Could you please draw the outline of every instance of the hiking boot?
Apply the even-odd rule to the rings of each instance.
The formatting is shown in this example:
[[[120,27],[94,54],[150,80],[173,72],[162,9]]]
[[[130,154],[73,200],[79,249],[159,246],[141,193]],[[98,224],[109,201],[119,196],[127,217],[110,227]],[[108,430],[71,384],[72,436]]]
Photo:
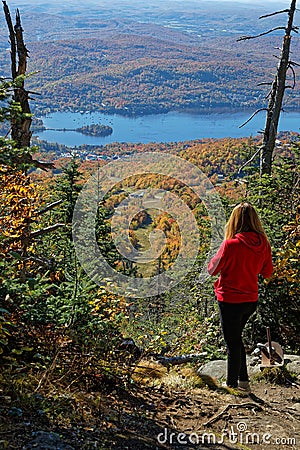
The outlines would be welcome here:
[[[251,393],[251,390],[249,381],[239,381],[238,384],[238,389],[241,390],[242,390],[247,393]]]
[[[222,382],[222,388],[225,388],[228,392],[229,393],[235,395],[248,396],[251,392],[249,382],[242,382],[242,386],[246,386],[246,388],[240,386],[240,381],[239,384],[237,387],[228,386],[225,381],[223,384]],[[248,385],[243,384],[245,383],[248,383]]]

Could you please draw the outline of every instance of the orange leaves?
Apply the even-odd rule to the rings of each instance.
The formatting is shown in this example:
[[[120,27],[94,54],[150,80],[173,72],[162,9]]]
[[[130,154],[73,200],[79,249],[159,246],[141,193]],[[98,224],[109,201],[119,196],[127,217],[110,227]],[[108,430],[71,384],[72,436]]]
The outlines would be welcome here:
[[[278,257],[274,269],[272,279],[284,280],[288,283],[290,292],[293,295],[299,296],[300,292],[300,215],[298,212],[294,222],[285,227],[285,229],[288,233],[286,241],[284,245],[278,253]]]
[[[30,229],[31,225],[36,219],[36,210],[39,203],[39,194],[38,190],[30,181],[29,177],[20,171],[11,171],[9,167],[5,166],[0,166],[0,227],[1,231],[0,250],[3,254],[24,249],[26,239],[30,234]]]
[[[224,139],[207,139],[197,142],[187,149],[182,152],[182,156],[199,167],[204,173],[211,177],[214,174],[218,174],[227,176],[231,173],[237,171],[239,167],[247,160],[253,152],[251,149],[255,145],[255,141],[251,138],[237,139],[229,138]]]
[[[113,322],[119,318],[125,317],[126,310],[128,306],[124,297],[120,297],[110,293],[107,291],[99,289],[98,293],[98,297],[90,302],[93,307],[92,313],[99,315],[102,319],[106,321]]]
[[[181,236],[179,227],[177,223],[169,214],[165,213],[160,213],[154,220],[154,225],[155,229],[158,229],[163,231],[166,237],[166,247],[161,256],[161,262],[164,269],[166,269],[170,267],[176,259],[181,246]]]
[[[64,276],[62,272],[63,271],[57,271],[55,272],[51,272],[49,276],[50,280],[52,283],[59,282],[63,280]]]
[[[165,232],[170,231],[171,227],[170,219],[168,215],[164,213],[157,216],[155,222],[157,228]]]

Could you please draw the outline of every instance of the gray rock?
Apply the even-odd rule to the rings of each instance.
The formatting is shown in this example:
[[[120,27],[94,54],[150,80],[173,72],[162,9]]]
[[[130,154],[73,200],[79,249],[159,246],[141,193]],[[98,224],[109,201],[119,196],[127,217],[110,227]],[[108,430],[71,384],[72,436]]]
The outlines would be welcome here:
[[[25,450],[75,450],[72,446],[65,444],[57,433],[40,431],[38,431],[33,433],[34,439],[22,448]]]
[[[284,359],[286,364],[286,367],[288,371],[296,373],[298,375],[300,375],[300,356],[296,355],[285,355]]]
[[[250,355],[252,356],[247,356],[247,364],[249,378],[255,375],[260,372],[260,368],[261,358],[256,356]]]
[[[226,378],[227,364],[226,360],[214,360],[207,363],[201,366],[198,370],[199,375],[203,375],[208,376],[215,379],[221,380]],[[247,361],[248,373],[250,377],[254,376],[255,374],[260,373],[260,366],[261,358],[256,356],[250,355],[252,356],[247,356]],[[292,364],[298,363],[295,359]],[[300,370],[300,356],[299,358],[299,370]]]
[[[208,376],[212,378],[219,379],[225,379],[226,377],[227,368],[227,364],[226,360],[213,360],[215,361],[210,361],[199,368],[198,371],[199,375],[203,375]]]
[[[285,363],[287,363],[300,360],[300,356],[298,355],[290,354],[286,354],[285,353],[284,358]]]

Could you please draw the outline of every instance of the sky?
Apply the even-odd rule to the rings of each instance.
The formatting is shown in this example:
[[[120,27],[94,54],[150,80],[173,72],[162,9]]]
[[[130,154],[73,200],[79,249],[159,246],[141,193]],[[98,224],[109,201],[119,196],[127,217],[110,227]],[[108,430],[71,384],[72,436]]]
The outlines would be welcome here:
[[[237,3],[241,3],[251,5],[262,5],[268,4],[272,5],[272,4],[277,7],[282,5],[286,7],[287,8],[290,6],[291,0],[208,0],[211,2],[218,2]],[[198,4],[202,2],[202,0],[195,0]],[[169,0],[165,0],[163,1],[167,1]]]
[[[7,0],[8,5],[12,7],[18,7],[22,9],[22,6],[26,7],[42,5],[43,10],[51,10],[51,4],[56,10],[59,5],[61,5],[63,11],[70,5],[76,8],[79,5],[88,7],[92,6],[95,8],[108,7],[110,4],[115,6],[122,5],[123,7],[132,5],[145,4],[144,0],[86,0],[81,3],[76,0],[52,0]],[[153,6],[157,3],[161,7],[173,4],[181,7],[182,8],[184,4],[195,4],[201,6],[201,4],[226,3],[226,5],[235,4],[240,4],[241,6],[266,7],[275,10],[289,8],[291,0],[146,0]]]
[[[227,2],[232,3],[236,2],[243,3],[247,3],[249,4],[257,2],[259,0],[222,0],[222,2]],[[221,0],[209,0],[212,2],[216,2]],[[200,2],[200,0],[199,0],[199,4]]]
[[[290,4],[291,0],[191,0],[201,5],[202,1],[219,2],[235,3],[235,2],[247,4],[265,4],[267,3],[277,5],[282,4],[288,7]],[[49,1],[45,0],[7,0],[8,4],[38,4],[42,3],[46,4],[57,3],[61,3],[61,0],[53,0]],[[106,3],[108,2],[103,0],[98,2],[92,1],[87,0],[87,3],[99,3],[101,6],[101,3]],[[166,3],[174,1],[174,0],[157,0],[160,4],[164,2]],[[74,0],[64,0],[64,4],[71,2],[73,4]],[[129,0],[117,0],[120,2],[126,3],[130,3]],[[182,3],[186,0],[175,0],[178,4],[180,2]],[[138,0],[130,0],[136,2]]]

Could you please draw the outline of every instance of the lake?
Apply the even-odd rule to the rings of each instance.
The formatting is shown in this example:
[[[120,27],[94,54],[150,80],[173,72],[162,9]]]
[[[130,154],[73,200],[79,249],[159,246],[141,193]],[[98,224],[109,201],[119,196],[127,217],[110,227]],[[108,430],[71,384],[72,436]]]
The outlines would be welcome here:
[[[258,113],[243,129],[238,127],[251,116],[252,112],[200,114],[177,112],[173,111],[165,114],[149,115],[134,117],[128,117],[115,114],[107,115],[102,113],[62,112],[52,113],[42,118],[47,130],[37,133],[40,139],[73,147],[85,144],[92,145],[104,145],[108,143],[117,142],[147,143],[152,142],[173,142],[207,138],[240,137],[254,136],[265,127],[265,112]],[[94,123],[112,126],[114,132],[109,136],[103,137],[89,136],[73,131],[58,131],[49,129],[73,129]],[[282,113],[279,126],[279,131],[300,131],[300,112],[290,112]]]

